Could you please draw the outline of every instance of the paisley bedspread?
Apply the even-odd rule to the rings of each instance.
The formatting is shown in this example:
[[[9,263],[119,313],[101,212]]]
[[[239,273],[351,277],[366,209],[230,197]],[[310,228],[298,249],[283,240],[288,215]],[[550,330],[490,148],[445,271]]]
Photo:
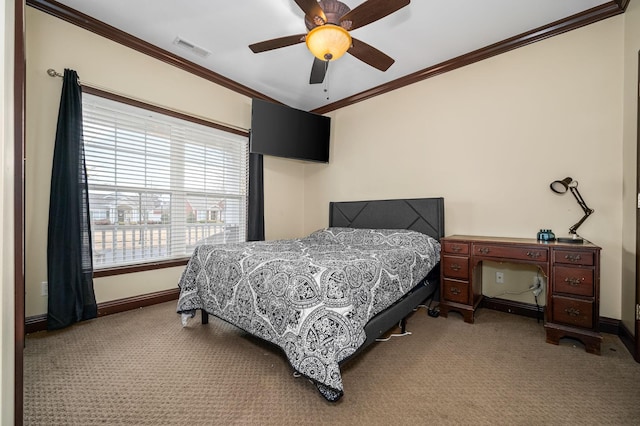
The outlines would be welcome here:
[[[415,231],[339,228],[326,228],[299,239],[197,246],[179,282],[180,292],[177,310],[181,314],[201,309],[280,347],[295,370],[313,380],[324,397],[331,401],[338,400],[344,393],[339,363],[355,352],[365,341],[364,325],[375,315],[391,305],[423,279],[439,260],[440,246],[437,240]]]

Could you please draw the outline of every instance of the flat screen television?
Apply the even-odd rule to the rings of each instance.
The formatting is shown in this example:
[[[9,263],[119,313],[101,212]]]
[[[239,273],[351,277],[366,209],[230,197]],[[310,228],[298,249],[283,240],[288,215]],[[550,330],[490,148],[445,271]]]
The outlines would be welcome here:
[[[304,111],[258,99],[252,99],[252,107],[250,137],[250,152],[260,154],[302,160],[329,163],[330,126],[330,118],[320,115]]]

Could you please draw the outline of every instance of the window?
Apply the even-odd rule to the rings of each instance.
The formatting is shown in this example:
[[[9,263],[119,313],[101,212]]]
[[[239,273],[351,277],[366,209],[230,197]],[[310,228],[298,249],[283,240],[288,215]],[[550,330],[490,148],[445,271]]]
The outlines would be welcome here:
[[[139,102],[134,105],[84,92],[83,99],[84,147],[88,179],[92,233],[94,268],[99,269],[189,257],[197,243],[245,242],[248,183],[248,137],[244,132],[224,130],[198,122],[176,117],[174,113],[164,113],[155,107],[144,108]]]

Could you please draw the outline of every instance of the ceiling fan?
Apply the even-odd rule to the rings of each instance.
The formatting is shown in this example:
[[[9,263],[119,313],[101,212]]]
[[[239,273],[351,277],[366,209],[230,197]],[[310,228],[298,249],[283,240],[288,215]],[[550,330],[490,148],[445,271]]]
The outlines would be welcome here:
[[[306,42],[308,48],[314,55],[314,60],[311,71],[310,84],[323,83],[327,71],[329,62],[338,59],[346,52],[375,68],[385,72],[394,63],[393,59],[377,49],[351,36],[349,31],[365,26],[395,12],[409,4],[411,0],[367,0],[352,10],[345,4],[337,0],[294,0],[305,14],[305,25],[309,31],[305,34],[292,35],[269,40],[249,45],[254,54]]]

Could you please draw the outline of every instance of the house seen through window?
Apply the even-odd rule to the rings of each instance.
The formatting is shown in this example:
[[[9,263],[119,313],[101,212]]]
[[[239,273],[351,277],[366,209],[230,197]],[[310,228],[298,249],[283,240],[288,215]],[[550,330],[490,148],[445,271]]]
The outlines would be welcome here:
[[[83,122],[85,157],[88,179],[94,265],[95,269],[177,259],[189,256],[197,244],[205,243],[245,242],[248,183],[248,140],[247,136],[159,112],[157,108],[147,109],[83,92]]]

